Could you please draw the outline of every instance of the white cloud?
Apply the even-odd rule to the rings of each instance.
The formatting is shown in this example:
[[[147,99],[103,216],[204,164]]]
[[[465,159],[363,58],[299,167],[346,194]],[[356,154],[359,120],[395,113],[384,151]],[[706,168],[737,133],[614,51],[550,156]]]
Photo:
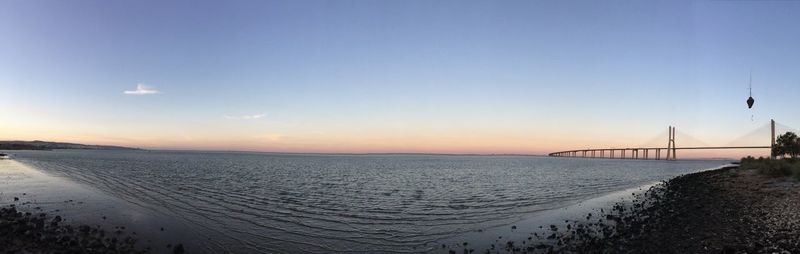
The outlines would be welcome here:
[[[250,120],[263,118],[266,115],[264,114],[255,114],[253,115],[249,115],[235,116],[225,115],[224,117],[227,119],[239,119]]]
[[[245,115],[241,117],[244,119],[257,119],[261,118],[265,116],[265,114],[257,114],[253,115]]]
[[[124,94],[131,95],[143,95],[154,94],[158,94],[161,92],[154,88],[140,83],[141,84],[137,84],[136,90],[130,90],[124,91]]]

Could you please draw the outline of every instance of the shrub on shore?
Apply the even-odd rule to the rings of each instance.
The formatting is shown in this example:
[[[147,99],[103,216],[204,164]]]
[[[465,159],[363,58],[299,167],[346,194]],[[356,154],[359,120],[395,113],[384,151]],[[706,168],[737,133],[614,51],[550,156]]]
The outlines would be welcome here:
[[[743,169],[753,169],[762,174],[777,177],[792,176],[796,179],[800,180],[800,159],[793,158],[775,159],[766,158],[762,157],[756,158],[750,156],[742,158],[740,167]]]
[[[787,133],[778,136],[773,147],[772,152],[773,156],[777,156],[786,157],[787,155],[792,158],[797,158],[800,154],[800,137],[796,134],[792,132],[785,132]]]

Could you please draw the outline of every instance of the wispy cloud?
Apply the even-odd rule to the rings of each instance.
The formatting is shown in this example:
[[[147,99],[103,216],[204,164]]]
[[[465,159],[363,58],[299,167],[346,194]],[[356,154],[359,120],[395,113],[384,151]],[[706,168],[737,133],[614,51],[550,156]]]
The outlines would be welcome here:
[[[158,94],[161,92],[154,88],[140,83],[141,84],[137,84],[137,86],[135,90],[128,90],[124,91],[124,94],[131,95],[145,95],[154,94]]]
[[[227,119],[237,119],[250,120],[263,118],[266,115],[264,114],[254,114],[252,115],[247,115],[235,116],[225,115],[224,117]]]

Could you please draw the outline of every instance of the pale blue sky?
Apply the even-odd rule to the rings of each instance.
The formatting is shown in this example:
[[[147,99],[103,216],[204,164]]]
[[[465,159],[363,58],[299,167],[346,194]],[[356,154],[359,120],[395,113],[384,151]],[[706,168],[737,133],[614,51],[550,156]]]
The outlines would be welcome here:
[[[0,0],[0,120],[9,125],[0,128],[0,139],[26,139],[42,136],[73,141],[93,141],[150,147],[306,151],[427,151],[542,152],[558,148],[551,136],[563,135],[565,146],[642,142],[671,124],[714,143],[743,134],[773,118],[790,126],[800,126],[794,105],[800,92],[800,14],[800,1],[264,1],[38,1]],[[474,140],[463,149],[426,148],[425,144],[452,142],[441,135]],[[753,70],[755,109],[746,110],[748,71]],[[124,95],[141,83],[161,91],[151,95]],[[426,142],[395,144],[398,139],[418,139]],[[527,145],[509,144],[522,139]],[[241,117],[264,114],[252,120]]]

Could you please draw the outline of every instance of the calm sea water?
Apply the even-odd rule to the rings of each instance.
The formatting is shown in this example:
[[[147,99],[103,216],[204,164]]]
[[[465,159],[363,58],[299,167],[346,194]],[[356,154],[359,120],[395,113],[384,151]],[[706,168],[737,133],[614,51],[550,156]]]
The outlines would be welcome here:
[[[106,151],[61,150],[57,151],[15,151],[16,159],[51,174],[62,175],[186,224],[188,232],[200,236],[197,242],[187,243],[189,248],[201,252],[321,252],[344,251],[379,252],[418,252],[432,249],[437,241],[470,231],[512,223],[538,211],[554,208],[606,193],[666,179],[679,175],[721,165],[723,161],[650,161],[554,158],[523,156],[372,155],[344,155],[145,151]]]

